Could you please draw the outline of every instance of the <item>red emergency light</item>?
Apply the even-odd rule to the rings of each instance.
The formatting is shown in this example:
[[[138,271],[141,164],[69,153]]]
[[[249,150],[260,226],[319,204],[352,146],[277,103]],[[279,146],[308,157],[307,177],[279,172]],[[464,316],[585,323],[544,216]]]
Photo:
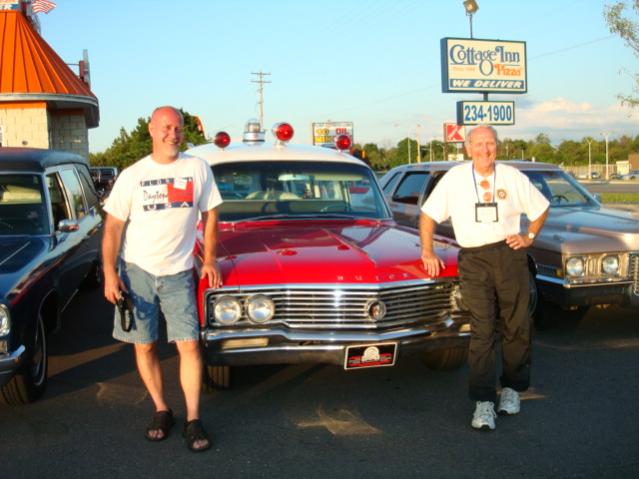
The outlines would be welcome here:
[[[222,149],[226,147],[230,144],[231,139],[229,134],[223,131],[219,132],[215,135],[214,144],[220,148],[222,148]]]
[[[283,122],[275,124],[272,131],[274,135],[278,140],[283,142],[287,142],[291,140],[294,134],[294,129],[290,124]]]
[[[342,135],[337,136],[334,141],[336,148],[341,151],[348,150],[350,149],[352,142],[350,136],[345,134],[340,134]]]

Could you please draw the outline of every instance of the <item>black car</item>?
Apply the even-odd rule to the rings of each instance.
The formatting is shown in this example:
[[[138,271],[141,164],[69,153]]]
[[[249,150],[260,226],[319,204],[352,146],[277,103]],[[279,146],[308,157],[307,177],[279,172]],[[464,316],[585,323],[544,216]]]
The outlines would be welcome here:
[[[91,176],[96,190],[100,196],[108,194],[112,188],[118,175],[118,171],[117,167],[103,166],[101,167],[91,167],[90,170]]]
[[[99,254],[99,247],[102,218],[97,195],[92,182],[87,161],[80,155],[58,151],[24,148],[0,148],[0,398],[10,404],[25,404],[43,395],[47,381],[47,335],[58,327],[61,314],[83,281],[98,284],[101,276]]]

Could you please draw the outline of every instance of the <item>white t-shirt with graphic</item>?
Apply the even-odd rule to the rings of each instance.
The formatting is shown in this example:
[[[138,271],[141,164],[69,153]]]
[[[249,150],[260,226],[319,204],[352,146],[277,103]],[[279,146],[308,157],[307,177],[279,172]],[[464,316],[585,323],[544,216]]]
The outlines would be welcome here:
[[[486,178],[481,177],[477,172],[473,175],[472,161],[454,167],[445,174],[423,205],[421,210],[438,223],[451,219],[456,240],[462,247],[477,247],[505,240],[508,235],[520,233],[520,224],[521,214],[526,214],[530,222],[536,219],[549,207],[549,202],[543,195],[529,180],[527,176],[512,166],[501,164],[496,164],[494,173]],[[476,215],[476,203],[485,202],[484,193],[490,192],[491,200],[497,203],[498,222],[478,222]]]
[[[158,163],[149,155],[122,171],[107,200],[104,209],[119,220],[127,222],[122,245],[121,257],[124,261],[134,263],[149,273],[157,276],[177,274],[193,267],[192,253],[195,244],[198,213],[214,209],[222,200],[209,165],[200,158],[180,154],[177,160],[168,164]]]

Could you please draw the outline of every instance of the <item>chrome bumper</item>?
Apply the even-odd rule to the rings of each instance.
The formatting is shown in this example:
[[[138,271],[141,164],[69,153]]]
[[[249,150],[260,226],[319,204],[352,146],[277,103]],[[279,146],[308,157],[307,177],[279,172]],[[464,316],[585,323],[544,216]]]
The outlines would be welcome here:
[[[15,372],[21,364],[23,356],[25,352],[25,346],[21,345],[15,351],[5,354],[0,354],[0,387],[4,386],[13,376]]]
[[[206,358],[209,364],[234,366],[264,364],[324,363],[343,365],[346,346],[394,342],[398,344],[398,357],[425,351],[458,347],[467,347],[470,336],[467,326],[460,329],[460,324],[449,319],[446,329],[434,331],[424,326],[416,326],[379,332],[367,331],[343,331],[293,330],[286,328],[256,328],[237,330],[204,330],[201,334]],[[267,344],[263,346],[242,346],[236,341],[267,339]]]

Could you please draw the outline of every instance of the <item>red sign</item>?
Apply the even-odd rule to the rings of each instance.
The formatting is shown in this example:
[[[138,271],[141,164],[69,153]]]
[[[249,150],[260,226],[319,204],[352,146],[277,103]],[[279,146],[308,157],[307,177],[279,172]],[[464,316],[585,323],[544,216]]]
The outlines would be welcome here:
[[[452,123],[444,123],[444,141],[448,143],[465,142],[465,129],[464,125],[460,125]]]

